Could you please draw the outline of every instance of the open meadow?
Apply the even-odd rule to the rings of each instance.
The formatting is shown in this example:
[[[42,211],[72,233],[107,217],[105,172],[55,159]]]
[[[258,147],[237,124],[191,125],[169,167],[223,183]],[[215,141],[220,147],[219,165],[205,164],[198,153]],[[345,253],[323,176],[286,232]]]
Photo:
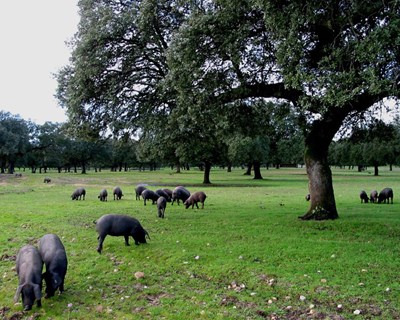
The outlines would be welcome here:
[[[238,168],[229,173],[225,170],[213,168],[210,176],[212,184],[208,186],[202,184],[203,173],[195,169],[177,174],[169,169],[156,171],[104,172],[81,174],[51,172],[45,175],[22,172],[22,177],[0,175],[0,318],[5,319],[366,319],[400,319],[400,168],[381,168],[378,178],[367,171],[361,173],[346,169],[333,169],[333,179],[339,219],[332,221],[302,221],[297,218],[309,208],[304,198],[308,191],[305,169],[262,169],[263,180],[254,180]],[[18,283],[15,267],[15,258],[19,248],[28,243],[37,246],[37,242],[45,233],[55,233],[62,239],[68,255],[68,267],[64,293],[42,301],[42,307],[22,312],[21,298],[15,305],[13,299]],[[158,218],[156,206],[135,200],[134,187],[140,183],[147,183],[149,189],[170,188],[183,184],[191,192],[202,190],[208,195],[204,209],[185,209],[183,205],[167,204],[165,219]],[[125,246],[123,237],[106,237],[101,255],[96,250],[98,244],[94,221],[108,213],[128,214],[137,218],[150,235],[148,243],[135,246],[131,237],[129,247]],[[368,194],[374,189],[380,190],[390,186],[394,191],[394,204],[360,204],[359,193],[363,188]],[[80,185],[87,189],[86,201],[72,201],[70,195]],[[119,185],[125,194],[121,201],[113,201],[112,188]],[[100,202],[97,197],[102,188],[108,188],[108,202]],[[51,183],[43,184],[44,177],[51,177]],[[139,278],[137,272],[143,272],[144,276]]]

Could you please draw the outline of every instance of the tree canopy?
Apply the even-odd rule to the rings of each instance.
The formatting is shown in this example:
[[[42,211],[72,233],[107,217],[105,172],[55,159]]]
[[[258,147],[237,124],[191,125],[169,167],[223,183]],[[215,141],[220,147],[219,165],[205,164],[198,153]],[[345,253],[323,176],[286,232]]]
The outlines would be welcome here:
[[[343,124],[388,97],[399,97],[399,78],[400,10],[398,1],[313,1],[248,0],[230,1],[154,1],[81,0],[79,4],[81,19],[76,37],[72,44],[71,64],[59,72],[57,97],[67,111],[73,125],[89,125],[97,130],[110,131],[114,134],[129,130],[151,131],[155,124],[163,136],[170,134],[183,150],[190,150],[184,135],[197,127],[196,116],[208,119],[201,124],[201,133],[210,141],[214,133],[211,127],[226,120],[227,109],[233,109],[240,115],[242,103],[252,104],[261,99],[285,100],[290,105],[304,136],[305,157],[311,197],[310,208],[302,219],[334,219],[338,217],[327,151],[333,138]],[[208,151],[205,147],[202,155],[205,159]],[[170,151],[174,144],[167,146]]]

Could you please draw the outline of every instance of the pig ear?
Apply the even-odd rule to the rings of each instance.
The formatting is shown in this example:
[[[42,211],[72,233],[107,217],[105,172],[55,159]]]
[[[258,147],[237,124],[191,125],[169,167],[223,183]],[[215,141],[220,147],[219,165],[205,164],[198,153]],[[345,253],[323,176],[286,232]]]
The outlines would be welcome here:
[[[19,297],[21,293],[21,291],[23,287],[23,285],[19,285],[17,288],[14,298],[14,303],[18,302]]]
[[[35,298],[38,300],[42,298],[41,289],[39,285],[38,284],[34,284],[33,286],[35,295]]]

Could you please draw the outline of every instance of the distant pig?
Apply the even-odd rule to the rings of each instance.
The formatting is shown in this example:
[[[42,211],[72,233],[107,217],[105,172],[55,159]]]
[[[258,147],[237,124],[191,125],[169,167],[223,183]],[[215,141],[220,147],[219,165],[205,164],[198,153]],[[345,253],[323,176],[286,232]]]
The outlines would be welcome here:
[[[65,248],[60,239],[57,235],[53,234],[46,234],[40,239],[39,246],[39,252],[44,263],[46,267],[46,271],[43,275],[46,285],[46,293],[45,298],[49,298],[53,296],[58,289],[61,294],[64,290],[64,281],[67,270],[68,263]]]
[[[191,205],[193,210],[194,206],[195,204],[197,208],[199,208],[198,203],[199,201],[202,205],[202,209],[204,209],[204,203],[207,197],[205,193],[201,191],[197,191],[199,192],[194,192],[184,203],[184,204],[187,210]]]
[[[144,185],[139,185],[135,188],[136,200],[140,200],[140,197],[143,191],[147,189]]]
[[[183,200],[181,201],[184,202],[190,197],[190,193],[187,189],[182,186],[178,186],[173,190],[172,195],[172,201],[171,205],[173,205],[173,204],[176,200],[179,206],[179,200]]]
[[[373,190],[370,194],[370,199],[371,203],[373,203],[377,202],[378,198],[378,194],[377,190]]]
[[[389,205],[389,200],[391,200],[391,204],[393,204],[393,190],[390,188],[385,188],[379,193],[378,198],[378,203],[382,203],[382,202],[386,203],[386,200]]]
[[[121,200],[121,199],[123,195],[121,188],[117,186],[117,187],[114,188],[113,191],[114,200]]]
[[[148,200],[152,200],[152,204],[155,204],[159,197],[159,195],[153,191],[148,189],[145,189],[142,193],[141,195],[144,201],[144,205],[146,205],[146,201]]]
[[[360,193],[359,198],[360,196],[361,203],[368,203],[369,199],[366,192],[363,189]]]
[[[44,183],[50,183],[51,181],[51,179],[47,177],[44,178]]]
[[[171,202],[171,198],[167,192],[163,189],[159,189],[154,192],[160,196],[160,197],[164,197],[165,198],[167,202]],[[172,192],[171,193],[172,195]]]
[[[162,191],[163,191],[168,195],[169,199],[169,201],[167,198],[167,200],[169,203],[172,199],[172,195],[173,191],[169,189],[165,188],[163,188]]]
[[[309,195],[308,193],[305,197],[306,202],[307,201],[310,201],[311,197],[310,193]]]
[[[166,207],[167,200],[164,197],[160,196],[157,201],[157,203],[158,217],[163,218],[164,218],[165,211]]]
[[[96,223],[96,229],[99,235],[98,237],[99,243],[97,250],[100,254],[103,247],[102,245],[106,236],[108,235],[113,236],[124,236],[126,246],[129,246],[129,235],[134,239],[136,245],[139,245],[141,243],[146,243],[146,234],[150,239],[148,232],[143,228],[138,220],[132,217],[126,215],[108,214],[99,218]]]
[[[14,297],[14,302],[18,301],[20,294],[22,297],[22,303],[25,311],[31,310],[36,299],[37,303],[37,307],[41,307],[41,301],[42,293],[41,295],[42,283],[42,274],[43,262],[38,250],[33,245],[26,245],[19,250],[16,260],[16,270],[19,280],[19,284]]]
[[[84,201],[85,200],[86,190],[84,188],[80,187],[81,188],[76,189],[72,194],[71,196],[72,200],[79,200],[77,199],[81,200],[82,196]]]
[[[106,189],[102,189],[100,192],[99,197],[98,195],[98,199],[100,199],[100,201],[107,201],[108,194]]]

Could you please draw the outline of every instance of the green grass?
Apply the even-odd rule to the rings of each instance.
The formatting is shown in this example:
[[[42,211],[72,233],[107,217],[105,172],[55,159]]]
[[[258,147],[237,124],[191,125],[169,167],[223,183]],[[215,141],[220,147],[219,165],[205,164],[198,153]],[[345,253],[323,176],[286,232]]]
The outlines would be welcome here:
[[[165,169],[157,172],[98,173],[90,172],[86,175],[54,172],[47,174],[52,180],[51,184],[43,184],[44,175],[24,173],[22,178],[4,175],[0,176],[0,215],[1,219],[0,246],[0,314],[3,319],[90,319],[291,319],[400,319],[400,204],[397,196],[400,189],[400,170],[389,171],[383,168],[378,178],[366,172],[334,169],[334,188],[340,219],[333,221],[302,221],[296,218],[307,211],[308,203],[304,200],[308,182],[304,169],[270,169],[262,172],[264,179],[260,181],[253,180],[238,169],[230,173],[214,168],[211,174],[212,186],[201,185],[202,173],[196,170],[185,171],[179,175]],[[13,298],[18,282],[15,270],[15,257],[20,247],[28,243],[37,245],[37,240],[46,233],[56,233],[61,237],[67,251],[69,264],[64,294],[42,300],[42,308],[34,307],[32,311],[23,314],[20,302],[14,305]],[[208,196],[204,210],[186,209],[181,205],[167,205],[166,219],[158,219],[155,206],[135,200],[134,187],[139,183],[148,183],[151,190],[185,184],[190,191],[204,190]],[[125,247],[123,237],[106,237],[102,255],[97,254],[97,235],[92,222],[106,213],[124,213],[137,217],[152,239],[145,245]],[[380,189],[391,186],[395,194],[394,205],[360,204],[359,190]],[[104,186],[110,193],[116,184],[121,187],[125,195],[121,201],[100,202],[96,196]],[[85,201],[71,201],[70,195],[77,186],[85,186],[88,196]],[[144,271],[144,278],[135,279],[136,271]],[[355,315],[354,310],[360,310],[361,315]]]

